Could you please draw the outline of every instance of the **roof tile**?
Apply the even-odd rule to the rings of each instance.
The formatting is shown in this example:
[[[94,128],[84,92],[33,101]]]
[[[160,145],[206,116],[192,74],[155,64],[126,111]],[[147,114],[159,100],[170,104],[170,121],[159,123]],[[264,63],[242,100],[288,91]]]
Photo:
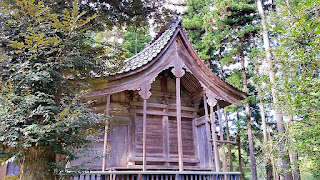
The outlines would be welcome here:
[[[143,50],[135,55],[128,59],[124,60],[124,67],[123,67],[116,72],[108,75],[114,75],[119,74],[133,70],[134,70],[144,65],[153,60],[161,51],[166,45],[171,38],[177,28],[181,22],[181,20],[175,20],[170,24],[168,29],[161,34],[154,42],[149,45]]]

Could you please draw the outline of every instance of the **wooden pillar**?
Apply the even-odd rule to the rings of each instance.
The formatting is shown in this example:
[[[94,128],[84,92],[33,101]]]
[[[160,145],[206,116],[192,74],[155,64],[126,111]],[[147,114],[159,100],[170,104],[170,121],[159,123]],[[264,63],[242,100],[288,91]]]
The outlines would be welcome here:
[[[175,75],[176,79],[176,104],[177,122],[177,128],[178,146],[178,151],[179,167],[179,171],[183,171],[184,170],[183,163],[183,150],[182,141],[181,122],[181,84],[180,79],[184,74],[185,73],[182,67],[183,67],[183,63],[180,59],[176,58],[174,62],[174,68],[172,69],[172,73]]]
[[[183,151],[182,138],[181,121],[181,97],[180,92],[181,94],[180,83],[180,77],[176,77],[176,100],[177,124],[178,149],[179,168],[179,171],[183,171],[184,167],[183,166]]]
[[[146,121],[147,116],[146,118],[147,104],[147,99],[143,99],[144,103],[143,104],[143,171],[146,171],[146,122],[147,120]]]
[[[216,95],[212,92],[207,89],[206,88],[206,92],[207,98],[208,96],[207,102],[210,107],[210,113],[211,129],[212,133],[211,133],[213,145],[214,155],[214,159],[216,172],[220,172],[220,163],[219,152],[217,142],[216,126],[215,115],[213,108],[218,103],[216,99]]]
[[[217,140],[216,127],[215,117],[213,109],[213,106],[210,106],[210,115],[211,125],[212,137],[213,143],[214,157],[216,172],[220,172],[220,163],[219,152],[217,144]]]
[[[183,155],[182,140],[181,123],[181,107],[180,84],[180,77],[177,77],[176,80],[176,96],[177,114],[177,124],[178,142],[178,148],[179,166],[179,171],[183,171]]]
[[[106,162],[107,156],[106,158],[107,152],[107,137],[108,123],[108,119],[107,119],[105,127],[104,139],[103,154],[102,170],[103,171],[105,171],[106,167]],[[107,98],[106,110],[105,110],[107,117],[109,117],[110,101],[110,93],[109,95],[108,93]]]
[[[224,135],[223,128],[221,120],[221,111],[219,103],[217,103],[217,111],[216,111],[218,116],[218,120],[220,132],[221,150],[222,155],[223,171],[226,172],[227,170],[227,164],[226,159],[225,150]]]
[[[143,98],[144,103],[143,104],[143,138],[143,171],[146,171],[146,137],[146,132],[147,114],[147,100],[151,95],[150,88],[151,90],[151,83],[149,82],[144,82],[140,87],[139,95]]]
[[[207,103],[207,99],[206,95],[203,95],[203,99],[205,114],[206,118],[210,119],[209,118],[209,115]],[[207,139],[211,139],[210,130],[210,126],[208,122],[206,122],[205,126],[207,134],[205,135],[207,135]],[[213,159],[209,160],[208,165],[209,167],[213,167],[215,170],[215,166],[212,160]],[[209,147],[207,148],[212,149],[212,144],[210,141],[208,144]]]

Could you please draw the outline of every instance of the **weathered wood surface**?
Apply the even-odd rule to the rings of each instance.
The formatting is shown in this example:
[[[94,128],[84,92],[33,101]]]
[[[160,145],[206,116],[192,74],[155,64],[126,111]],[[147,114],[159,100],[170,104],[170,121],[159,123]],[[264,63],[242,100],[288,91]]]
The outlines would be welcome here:
[[[146,114],[151,115],[169,116],[173,117],[177,117],[177,114],[174,112],[166,112],[159,110],[148,110],[147,109]],[[181,112],[180,117],[188,118],[192,119],[198,117],[197,115],[188,113],[182,113]],[[136,112],[138,114],[143,114],[143,110],[137,109]]]
[[[201,126],[211,121],[209,119],[207,116],[203,116],[201,117],[193,119],[196,121],[195,124],[196,127]]]
[[[109,113],[113,118],[109,125],[110,130],[106,135],[107,139],[106,143],[98,142],[94,145],[105,153],[109,153],[108,159],[103,162],[110,169],[117,167],[130,168],[159,168],[163,167],[182,170],[186,167],[206,169],[211,168],[220,171],[220,163],[217,145],[227,143],[223,139],[217,140],[213,110],[217,108],[217,101],[223,107],[233,103],[237,104],[247,96],[221,80],[206,67],[193,49],[182,28],[180,26],[174,33],[169,42],[156,58],[143,66],[117,76],[102,77],[108,81],[108,88],[90,93],[87,99],[96,100],[95,112],[104,112],[108,99],[105,95],[111,93]],[[210,142],[210,119],[212,127],[212,135],[213,143]],[[210,108],[210,118],[205,93],[208,97]],[[205,102],[202,107],[199,103],[200,99]],[[214,152],[215,159],[212,152],[212,143]]]
[[[233,141],[231,141],[223,140],[225,141],[217,140],[217,143],[223,143],[228,144],[232,144],[236,145],[237,143]],[[210,138],[210,142],[213,142],[212,138],[211,140]]]
[[[163,142],[163,157],[167,157],[168,159],[169,155],[169,144],[170,146],[169,141],[169,127],[168,116],[163,116],[162,119],[162,127],[163,139],[162,144]],[[167,112],[167,109],[163,109],[163,112]],[[169,165],[167,162],[165,165]]]
[[[148,82],[144,82],[141,86],[140,84],[140,89],[139,94],[143,99],[143,120],[142,127],[143,141],[143,171],[146,171],[146,140],[147,132],[146,134],[147,128],[146,130],[147,122],[147,100],[151,95],[152,93],[150,91],[151,87],[151,83],[150,81]]]
[[[198,147],[199,151],[198,155],[200,162],[200,166],[201,168],[212,167],[213,158],[212,157],[212,146],[210,142],[209,143],[210,136],[210,132],[208,133],[206,124],[204,124],[202,125],[197,127],[197,132],[198,140],[197,138],[198,143]]]
[[[96,158],[94,157],[101,157],[103,153],[103,141],[99,142],[95,142],[90,144],[89,145],[90,152],[83,153],[79,152],[78,155],[82,158],[70,162],[70,166],[77,166],[83,164],[85,168],[99,170],[101,170],[102,164],[101,158],[94,159]]]
[[[149,103],[148,101],[147,106],[149,108],[155,108],[164,109],[168,108],[169,109],[176,110],[176,104],[167,104],[153,103]],[[181,111],[192,112],[197,112],[197,109],[192,107],[187,107],[181,106]],[[139,102],[132,102],[134,101],[130,102],[130,105],[133,105],[142,107],[143,105],[143,103]]]
[[[179,159],[177,158],[173,158],[157,157],[147,157],[147,161],[154,162],[175,162],[177,163]],[[185,162],[194,163],[199,163],[199,159],[197,158],[183,158],[184,163]],[[128,157],[128,161],[141,161],[144,159],[141,157]]]
[[[182,138],[181,121],[181,89],[180,78],[183,76],[184,72],[180,66],[181,69],[176,69],[176,67],[172,70],[176,70],[175,71],[174,75],[176,76],[176,101],[177,125],[177,130],[178,148],[179,166],[179,171],[183,171],[183,151]]]
[[[209,170],[207,171],[190,171],[191,169],[188,171],[184,171],[180,172],[174,171],[137,171],[93,171],[85,172],[80,175],[73,178],[75,180],[85,180],[83,179],[98,180],[102,179],[107,180],[137,180],[141,179],[146,180],[214,180],[212,179],[219,180],[225,179],[232,180],[240,180],[241,172],[213,172]]]
[[[147,147],[146,152],[149,157],[151,154],[155,154],[153,156],[163,157],[163,145],[162,141],[163,139],[163,134],[161,116],[152,116],[148,115],[147,117],[146,130],[147,128],[146,135],[146,145]],[[135,152],[136,150],[136,154],[141,154],[143,149],[143,129],[142,125],[143,119],[141,115],[137,115],[135,120],[136,130],[136,137],[135,141],[136,147]]]
[[[162,122],[162,116],[153,116],[147,115],[148,119],[146,128],[148,129],[147,134],[147,153],[154,153],[154,155],[150,154],[148,155],[163,157],[163,151],[168,151],[170,157],[177,156],[178,152],[177,147],[177,130],[176,119],[172,117],[168,118],[168,128],[169,129],[165,128],[165,132],[163,131]],[[188,120],[183,120],[181,124],[182,132],[183,149],[186,157],[195,156],[194,152],[193,135],[192,121]],[[141,115],[136,115],[136,153],[141,153],[142,143],[142,128],[140,124],[142,120]],[[167,136],[165,140],[169,142],[162,143],[165,136]],[[168,149],[165,149],[165,144],[168,144]],[[168,132],[168,136],[167,135]]]
[[[110,116],[113,116],[112,121],[108,122],[109,131],[107,134],[107,149],[105,153],[107,153],[106,164],[106,168],[111,167],[127,166],[126,158],[128,157],[128,146],[129,138],[128,140],[129,127],[131,123],[128,106],[130,106],[125,103],[129,101],[126,98],[125,93],[113,94],[110,99],[118,100],[110,103],[110,107],[109,110]],[[86,155],[79,153],[83,157],[71,162],[69,166],[75,166],[84,163],[86,168],[96,170],[101,169],[103,165],[102,160],[103,160],[104,148],[105,146],[103,136],[101,136],[101,141],[91,143],[89,146],[90,151]],[[106,110],[107,106],[106,100],[104,100],[105,104],[104,108],[99,111],[102,112]]]

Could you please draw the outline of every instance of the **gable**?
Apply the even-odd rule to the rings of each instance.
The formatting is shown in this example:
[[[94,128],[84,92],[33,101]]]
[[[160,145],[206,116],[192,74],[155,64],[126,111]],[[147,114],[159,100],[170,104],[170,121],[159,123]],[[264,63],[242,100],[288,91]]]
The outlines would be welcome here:
[[[223,102],[223,104],[219,106],[224,107],[230,104],[240,104],[240,101],[246,98],[248,95],[240,91],[223,81],[208,68],[199,57],[189,41],[179,21],[174,23],[157,39],[144,50],[131,58],[125,60],[126,65],[123,69],[116,73],[103,78],[108,82],[108,87],[102,90],[96,90],[89,94],[88,97],[103,96],[107,94],[111,94],[127,90],[138,90],[142,84],[152,83],[160,73],[177,65],[181,66],[187,72],[182,78],[186,83],[187,92],[189,87],[192,94],[193,93],[198,93],[193,89],[195,88],[200,90],[207,94],[209,93],[213,94],[218,101]],[[201,85],[201,88],[197,87],[194,87],[194,81]]]

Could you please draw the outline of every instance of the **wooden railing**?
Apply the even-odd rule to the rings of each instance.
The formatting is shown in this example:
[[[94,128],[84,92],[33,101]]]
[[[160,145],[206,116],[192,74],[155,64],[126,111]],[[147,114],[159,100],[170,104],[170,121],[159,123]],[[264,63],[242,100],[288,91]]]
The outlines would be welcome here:
[[[222,172],[202,171],[92,171],[86,172],[78,176],[72,178],[70,179],[77,180],[240,180],[241,172]]]

